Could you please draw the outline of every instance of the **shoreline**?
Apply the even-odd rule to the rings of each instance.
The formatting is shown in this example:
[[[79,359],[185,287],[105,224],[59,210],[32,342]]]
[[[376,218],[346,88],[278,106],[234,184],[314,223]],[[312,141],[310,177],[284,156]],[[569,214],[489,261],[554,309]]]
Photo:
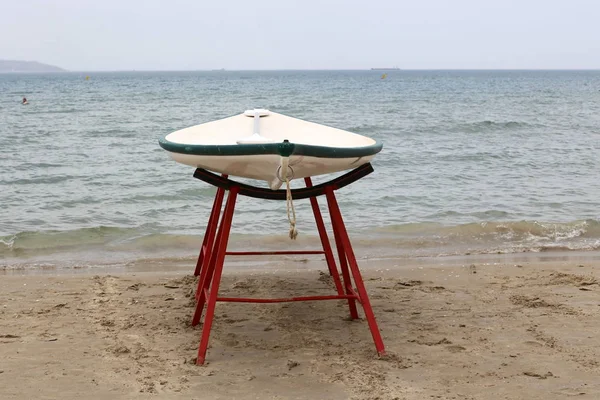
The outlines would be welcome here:
[[[365,271],[382,270],[395,270],[402,271],[413,268],[418,268],[442,266],[455,267],[473,264],[499,265],[504,264],[561,262],[570,263],[600,262],[600,250],[589,251],[567,251],[533,252],[498,254],[481,254],[411,257],[392,256],[374,257],[362,256],[360,251],[355,252],[360,269]],[[192,273],[197,259],[196,255],[186,257],[142,258],[129,262],[118,264],[113,263],[105,264],[68,266],[19,264],[8,266],[0,266],[0,276],[51,275],[71,275],[157,273]],[[224,272],[245,273],[292,271],[312,271],[326,268],[325,259],[320,256],[239,256],[226,258]],[[336,255],[334,256],[339,267],[339,262]]]

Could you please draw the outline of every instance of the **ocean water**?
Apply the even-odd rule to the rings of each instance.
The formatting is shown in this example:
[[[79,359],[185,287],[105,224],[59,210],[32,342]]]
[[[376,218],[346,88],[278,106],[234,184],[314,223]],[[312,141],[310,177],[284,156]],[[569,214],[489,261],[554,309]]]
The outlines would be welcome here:
[[[106,266],[139,260],[194,256],[201,241],[216,189],[192,177],[193,168],[173,162],[157,144],[157,139],[175,130],[259,107],[373,137],[383,142],[383,151],[372,161],[376,172],[338,192],[338,200],[359,256],[435,257],[456,254],[534,252],[556,250],[591,250],[600,249],[600,71],[389,71],[385,80],[378,71],[217,71],[209,72],[163,72],[20,74],[0,75],[0,266],[13,269],[46,266]],[[240,198],[234,219],[231,246],[239,249],[319,247],[308,201],[296,201],[300,237],[296,243],[287,239],[286,203]],[[30,106],[19,105],[23,95],[29,99]],[[315,178],[318,183],[332,176]]]

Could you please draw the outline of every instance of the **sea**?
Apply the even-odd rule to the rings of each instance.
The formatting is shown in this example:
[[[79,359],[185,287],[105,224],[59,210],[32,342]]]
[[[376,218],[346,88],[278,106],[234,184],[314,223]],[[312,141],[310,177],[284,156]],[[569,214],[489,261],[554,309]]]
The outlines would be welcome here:
[[[0,74],[0,270],[95,268],[100,269],[136,263],[181,260],[194,266],[215,194],[215,188],[193,177],[194,168],[172,161],[157,140],[175,130],[260,108],[370,136],[383,143],[383,150],[373,160],[374,173],[336,192],[356,252],[360,258],[434,258],[483,254],[505,254],[555,252],[586,252],[600,249],[600,71],[423,71],[395,70],[383,71],[209,71],[187,72],[79,72],[44,74]],[[240,198],[235,212],[230,247],[242,250],[277,249],[316,249],[320,246],[309,201],[295,200],[299,238],[290,241],[285,202]],[[340,174],[314,177],[318,184]],[[319,199],[326,222],[330,220],[323,199]],[[20,105],[22,97],[28,98],[30,105]],[[294,188],[303,186],[301,180],[292,182]]]

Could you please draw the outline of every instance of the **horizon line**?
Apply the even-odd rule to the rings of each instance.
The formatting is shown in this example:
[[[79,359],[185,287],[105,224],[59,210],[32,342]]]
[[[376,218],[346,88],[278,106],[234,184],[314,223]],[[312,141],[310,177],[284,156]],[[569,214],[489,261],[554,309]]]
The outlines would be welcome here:
[[[313,69],[303,68],[292,68],[274,69],[270,68],[260,69],[229,69],[225,68],[221,69],[113,69],[107,70],[81,69],[57,71],[0,71],[0,74],[25,73],[51,73],[55,74],[66,73],[99,73],[122,72],[258,72],[299,71],[371,71],[375,72],[386,71],[483,71],[600,71],[600,68],[405,68],[397,68],[375,67],[377,69],[367,68],[317,68]]]

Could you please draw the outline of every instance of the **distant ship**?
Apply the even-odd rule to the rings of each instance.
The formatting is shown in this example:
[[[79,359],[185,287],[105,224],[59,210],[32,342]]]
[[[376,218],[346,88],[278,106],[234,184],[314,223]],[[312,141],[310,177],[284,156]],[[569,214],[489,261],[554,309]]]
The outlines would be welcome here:
[[[382,71],[396,70],[400,70],[400,68],[398,67],[391,67],[387,68],[371,68],[371,70]]]

